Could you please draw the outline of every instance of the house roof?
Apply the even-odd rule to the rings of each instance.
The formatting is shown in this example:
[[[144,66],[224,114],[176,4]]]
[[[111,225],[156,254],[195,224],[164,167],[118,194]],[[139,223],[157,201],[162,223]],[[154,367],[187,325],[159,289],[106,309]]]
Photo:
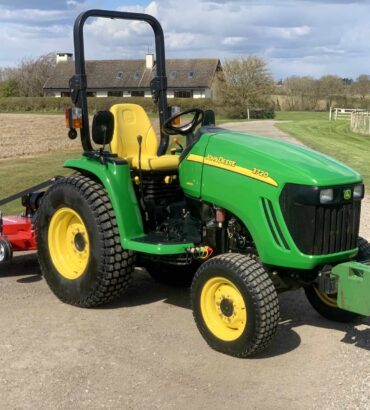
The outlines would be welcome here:
[[[103,90],[146,88],[150,88],[150,81],[156,73],[156,69],[146,69],[145,60],[92,60],[86,62],[87,81],[89,90]],[[166,68],[169,88],[210,88],[216,72],[220,67],[220,63],[219,59],[168,59],[166,62]],[[66,61],[57,64],[52,75],[46,82],[44,86],[44,90],[69,90],[69,80],[74,73],[74,61]]]

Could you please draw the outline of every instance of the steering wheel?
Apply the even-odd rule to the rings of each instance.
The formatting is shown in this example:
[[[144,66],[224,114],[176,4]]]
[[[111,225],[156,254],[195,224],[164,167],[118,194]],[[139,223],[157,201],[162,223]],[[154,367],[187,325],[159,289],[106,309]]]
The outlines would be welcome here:
[[[189,109],[176,114],[167,119],[164,123],[162,127],[162,131],[168,135],[175,135],[180,134],[191,138],[197,126],[202,123],[204,116],[204,111],[200,109],[195,108],[193,109]],[[193,117],[191,121],[185,124],[180,126],[176,126],[172,124],[173,121],[183,116],[189,114],[193,114]]]

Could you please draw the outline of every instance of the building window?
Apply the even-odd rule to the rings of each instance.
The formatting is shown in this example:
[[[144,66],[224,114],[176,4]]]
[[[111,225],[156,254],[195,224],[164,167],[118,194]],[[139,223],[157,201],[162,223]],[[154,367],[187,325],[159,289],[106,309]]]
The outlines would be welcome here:
[[[123,97],[123,91],[108,91],[108,97]]]
[[[195,76],[195,71],[190,71],[188,75],[189,80],[190,79],[193,79]]]
[[[116,79],[120,79],[120,80],[124,78],[124,74],[121,70],[120,72],[117,72]]]
[[[135,91],[131,91],[131,96],[134,97],[144,97],[145,95],[145,91],[137,90]]]
[[[63,91],[62,93],[61,91],[61,97],[69,97],[72,95],[70,94],[72,93],[68,92]]]
[[[135,72],[134,75],[134,80],[139,80],[141,76],[141,73],[139,72]]]
[[[96,92],[87,92],[87,97],[96,97]]]
[[[177,90],[179,91],[174,91],[174,97],[177,98],[193,98],[193,91],[191,90]]]

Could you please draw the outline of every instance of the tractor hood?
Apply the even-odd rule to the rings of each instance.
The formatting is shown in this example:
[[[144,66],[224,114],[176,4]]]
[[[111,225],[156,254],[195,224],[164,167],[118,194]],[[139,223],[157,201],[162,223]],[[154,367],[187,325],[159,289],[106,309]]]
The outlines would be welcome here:
[[[205,161],[222,163],[237,169],[243,169],[254,174],[257,179],[267,178],[278,186],[286,183],[290,183],[319,186],[327,186],[354,183],[362,181],[360,174],[344,164],[337,161],[330,157],[303,146],[289,143],[276,139],[224,130],[212,135],[211,134],[206,151]]]

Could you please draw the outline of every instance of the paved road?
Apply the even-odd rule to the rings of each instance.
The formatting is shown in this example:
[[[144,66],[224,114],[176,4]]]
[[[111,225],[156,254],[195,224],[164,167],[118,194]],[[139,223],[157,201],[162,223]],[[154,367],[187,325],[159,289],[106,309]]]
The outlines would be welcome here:
[[[100,309],[83,310],[62,304],[50,292],[40,274],[35,255],[18,256],[13,265],[0,267],[0,409],[203,409],[331,409],[370,409],[370,319],[354,326],[331,323],[318,316],[310,307],[301,291],[281,295],[281,321],[275,342],[265,353],[252,359],[235,359],[215,352],[207,346],[196,329],[189,306],[188,290],[171,288],[154,283],[144,271],[137,270],[133,287],[122,300]]]
[[[300,141],[275,127],[277,121],[273,120],[259,120],[261,121],[239,122],[231,122],[221,124],[222,128],[231,129],[229,130],[244,132],[256,135],[261,135],[269,137],[278,138],[282,140],[300,145],[304,145]],[[284,122],[283,120],[278,122]]]

